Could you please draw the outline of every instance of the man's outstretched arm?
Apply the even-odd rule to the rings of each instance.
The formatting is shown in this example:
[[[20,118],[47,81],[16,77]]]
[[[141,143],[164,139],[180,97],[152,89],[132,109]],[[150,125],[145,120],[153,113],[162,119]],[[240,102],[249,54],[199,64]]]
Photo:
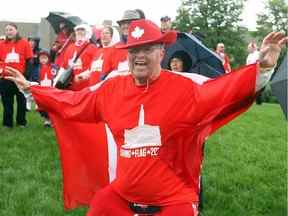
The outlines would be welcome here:
[[[283,33],[277,32],[272,32],[265,37],[261,46],[260,53],[259,64],[250,65],[242,68],[232,73],[223,76],[216,79],[205,82],[201,85],[197,86],[195,90],[195,101],[200,107],[197,112],[197,116],[199,119],[200,125],[212,125],[212,131],[227,123],[244,111],[252,104],[255,97],[255,92],[265,86],[268,82],[279,57],[281,49],[288,40],[288,38]]]
[[[47,111],[48,113],[52,113],[62,117],[62,118],[80,121],[85,122],[96,122],[101,121],[101,117],[100,112],[101,108],[98,102],[98,94],[97,90],[93,91],[89,88],[78,91],[60,90],[55,88],[45,87],[40,86],[26,80],[24,76],[20,72],[15,69],[10,67],[6,67],[5,70],[9,75],[4,78],[7,79],[15,82],[15,83],[20,90],[26,93],[31,93],[33,96],[40,109]]]

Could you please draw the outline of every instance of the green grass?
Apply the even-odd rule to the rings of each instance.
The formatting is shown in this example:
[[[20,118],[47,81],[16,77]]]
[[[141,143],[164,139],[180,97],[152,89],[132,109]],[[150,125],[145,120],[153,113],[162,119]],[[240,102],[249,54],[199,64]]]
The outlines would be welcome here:
[[[287,124],[278,105],[265,104],[261,106],[254,106],[249,111],[233,122],[220,130],[206,143],[204,169],[204,195],[205,201],[203,215],[208,216],[265,216],[287,216]],[[15,128],[11,130],[0,127],[0,216],[85,216],[85,208],[64,212],[62,201],[62,187],[60,163],[57,146],[52,129],[43,128],[41,119],[37,113],[31,111],[28,115],[29,126],[25,128]],[[2,111],[0,107],[0,117],[2,120]]]

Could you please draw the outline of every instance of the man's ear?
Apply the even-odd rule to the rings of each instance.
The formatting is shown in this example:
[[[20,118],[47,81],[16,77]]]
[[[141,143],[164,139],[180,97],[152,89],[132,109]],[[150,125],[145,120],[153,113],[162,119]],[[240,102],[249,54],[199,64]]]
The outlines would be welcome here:
[[[164,47],[160,49],[160,53],[161,61],[162,61],[165,55],[165,51]]]

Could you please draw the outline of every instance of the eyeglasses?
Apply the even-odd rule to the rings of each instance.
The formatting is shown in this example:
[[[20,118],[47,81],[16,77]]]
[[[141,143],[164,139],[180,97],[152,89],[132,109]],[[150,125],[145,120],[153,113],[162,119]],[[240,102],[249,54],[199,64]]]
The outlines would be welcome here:
[[[142,51],[143,52],[146,54],[150,54],[151,53],[156,49],[164,48],[163,47],[163,45],[161,44],[157,44],[155,45],[151,45],[141,46],[134,48],[132,48],[128,49],[128,53],[131,54],[136,54]]]

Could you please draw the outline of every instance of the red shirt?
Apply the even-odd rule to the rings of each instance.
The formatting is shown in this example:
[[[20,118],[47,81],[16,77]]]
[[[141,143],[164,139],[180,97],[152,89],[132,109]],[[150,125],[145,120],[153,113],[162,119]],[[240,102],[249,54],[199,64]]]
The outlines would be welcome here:
[[[223,67],[225,71],[225,73],[230,73],[231,71],[230,60],[228,56],[227,54],[226,56],[226,54],[222,52],[217,52],[216,50],[216,53],[220,58],[222,61]]]
[[[113,47],[106,47],[104,48],[98,48],[95,58],[92,63],[91,66],[90,70],[92,71],[89,81],[91,86],[99,82],[104,77],[114,70],[113,67],[113,63],[115,55],[114,56],[115,50],[115,48]]]
[[[124,71],[128,71],[128,53],[127,49],[118,49],[114,47],[116,46],[122,43],[123,42],[120,42],[114,46],[111,51],[109,55],[111,56],[107,57],[109,56],[106,57],[109,58],[109,61],[105,62],[104,66],[102,67],[110,69],[107,74],[115,70],[119,72]]]
[[[228,56],[229,55],[224,54],[226,55],[224,55],[223,66],[225,70],[225,73],[230,73],[231,71],[230,60]]]
[[[22,38],[23,39],[21,39],[17,41],[10,41],[6,40],[0,43],[0,61],[4,62],[5,65],[8,66],[12,67],[18,70],[22,73],[24,74],[26,65],[26,60],[32,58],[33,56],[33,52],[31,46],[27,40]]]
[[[52,65],[49,63],[47,64],[42,64],[40,65],[39,76],[39,81],[41,86],[52,86],[52,81],[54,76],[53,71]]]
[[[198,194],[199,174],[201,169],[202,145],[207,137],[220,127],[230,121],[246,109],[252,104],[255,95],[256,65],[250,65],[234,73],[227,74],[214,80],[210,80],[201,85],[195,83],[183,75],[163,70],[158,78],[147,86],[136,86],[131,75],[118,76],[107,80],[91,88],[76,92],[56,90],[32,86],[31,91],[39,106],[50,112],[69,119],[85,122],[93,122],[104,121],[109,127],[118,146],[117,174],[116,178],[111,184],[118,193],[127,200],[144,204],[165,205],[198,201]]]
[[[98,48],[93,44],[89,44],[81,54],[74,65],[73,70],[73,74],[74,76],[83,72],[89,69],[92,62],[95,57]],[[67,68],[70,63],[71,65],[73,60],[76,56],[87,43],[82,44],[81,46],[76,46],[75,43],[69,45],[63,56],[63,62],[62,66],[63,68]],[[80,90],[85,87],[89,86],[89,80],[85,80],[77,83],[73,81],[72,80],[72,84],[70,87],[71,90]]]
[[[65,45],[65,47],[62,46],[62,47],[57,50],[56,56],[54,62],[58,67],[58,68],[62,67],[60,66],[63,65],[63,60],[66,49],[71,45],[69,44],[73,44],[74,42],[71,38]]]

